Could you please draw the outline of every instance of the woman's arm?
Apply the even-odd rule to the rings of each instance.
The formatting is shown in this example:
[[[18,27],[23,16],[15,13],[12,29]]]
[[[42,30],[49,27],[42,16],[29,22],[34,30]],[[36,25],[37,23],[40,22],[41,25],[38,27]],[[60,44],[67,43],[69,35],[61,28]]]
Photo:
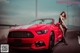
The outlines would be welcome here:
[[[63,19],[62,18],[64,17],[60,16],[61,20],[63,25],[67,28],[67,27]]]

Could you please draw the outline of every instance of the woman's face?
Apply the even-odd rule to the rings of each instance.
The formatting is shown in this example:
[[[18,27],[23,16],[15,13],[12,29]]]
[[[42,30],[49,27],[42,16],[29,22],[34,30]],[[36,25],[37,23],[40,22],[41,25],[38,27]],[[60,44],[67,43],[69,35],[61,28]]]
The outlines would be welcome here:
[[[65,13],[63,13],[62,15],[64,18]]]

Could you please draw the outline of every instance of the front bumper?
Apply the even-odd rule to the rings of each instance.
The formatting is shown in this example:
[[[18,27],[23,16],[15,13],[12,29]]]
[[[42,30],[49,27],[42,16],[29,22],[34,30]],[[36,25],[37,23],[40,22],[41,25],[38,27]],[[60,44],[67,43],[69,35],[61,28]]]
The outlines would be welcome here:
[[[8,38],[8,42],[10,46],[10,48],[17,49],[21,49],[26,50],[24,49],[29,50],[39,50],[48,49],[49,37],[49,33],[44,34],[40,35],[39,35],[35,33],[33,34],[35,34],[34,38]]]
[[[15,49],[26,50],[34,51],[39,50],[43,50],[47,49],[45,46],[41,47],[36,47],[38,48],[34,47],[30,48],[32,47],[18,47],[10,46],[11,49]]]

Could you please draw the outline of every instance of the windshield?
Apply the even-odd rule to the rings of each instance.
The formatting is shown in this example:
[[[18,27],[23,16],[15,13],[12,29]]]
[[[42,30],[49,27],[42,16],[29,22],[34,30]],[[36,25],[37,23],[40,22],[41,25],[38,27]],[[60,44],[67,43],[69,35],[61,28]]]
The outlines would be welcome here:
[[[51,24],[52,22],[52,20],[50,19],[37,19],[39,20],[32,21],[31,24]]]

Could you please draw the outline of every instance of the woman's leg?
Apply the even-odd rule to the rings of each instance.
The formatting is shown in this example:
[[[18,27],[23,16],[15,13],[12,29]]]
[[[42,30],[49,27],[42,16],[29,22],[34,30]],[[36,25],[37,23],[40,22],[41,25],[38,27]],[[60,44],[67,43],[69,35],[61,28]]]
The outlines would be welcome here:
[[[63,34],[64,37],[64,30],[61,24],[60,27],[60,28]]]
[[[64,37],[66,35],[67,29],[63,23],[62,26],[64,30]]]
[[[67,28],[64,28],[64,36],[66,36]]]
[[[63,37],[62,42],[64,42],[67,46],[67,43],[66,43],[64,35],[65,35],[65,31],[63,27],[61,26],[63,25],[60,25],[60,29],[61,29],[63,33]]]

